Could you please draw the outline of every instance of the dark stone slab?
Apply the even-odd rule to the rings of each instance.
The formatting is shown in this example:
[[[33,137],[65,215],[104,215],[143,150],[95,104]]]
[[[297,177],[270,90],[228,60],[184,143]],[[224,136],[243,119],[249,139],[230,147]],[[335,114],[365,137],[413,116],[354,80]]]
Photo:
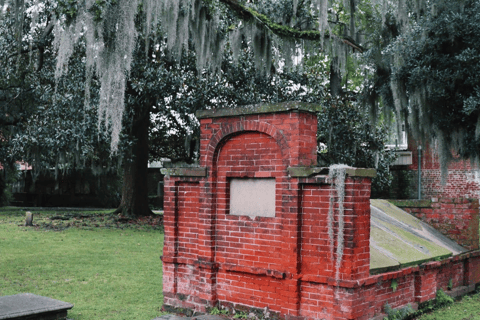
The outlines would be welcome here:
[[[67,311],[73,307],[73,305],[69,303],[29,293],[24,293],[20,294],[0,297],[0,319],[31,320],[56,320],[65,319],[67,315]]]

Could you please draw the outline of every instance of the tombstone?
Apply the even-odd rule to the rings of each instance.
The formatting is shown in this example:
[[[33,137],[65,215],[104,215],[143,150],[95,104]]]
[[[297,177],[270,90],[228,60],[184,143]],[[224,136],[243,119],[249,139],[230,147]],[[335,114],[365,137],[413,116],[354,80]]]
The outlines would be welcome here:
[[[266,104],[226,109],[199,111],[201,141],[200,154],[200,166],[195,168],[171,168],[162,170],[165,178],[163,276],[164,305],[167,309],[184,308],[200,311],[219,304],[242,307],[267,308],[285,317],[329,317],[336,314],[354,319],[355,309],[339,303],[339,296],[353,301],[352,285],[358,280],[369,276],[369,260],[370,184],[375,170],[346,168],[342,214],[329,210],[330,206],[339,207],[334,184],[328,177],[328,169],[316,167],[317,106],[300,103],[281,103],[272,105]]]
[[[33,226],[33,214],[29,211],[27,211],[26,214],[25,226]]]
[[[264,310],[283,319],[384,319],[386,305],[397,309],[415,307],[435,297],[439,288],[454,296],[472,291],[480,281],[480,250],[473,250],[437,260],[422,260],[377,274],[379,268],[371,270],[371,249],[375,261],[375,248],[371,248],[370,184],[375,170],[335,166],[328,168],[316,167],[316,106],[300,103],[281,103],[249,106],[232,109],[207,110],[198,112],[201,138],[200,163],[198,167],[164,169],[165,187],[163,279],[164,306],[167,311],[177,309],[203,312],[214,306],[251,310]]]

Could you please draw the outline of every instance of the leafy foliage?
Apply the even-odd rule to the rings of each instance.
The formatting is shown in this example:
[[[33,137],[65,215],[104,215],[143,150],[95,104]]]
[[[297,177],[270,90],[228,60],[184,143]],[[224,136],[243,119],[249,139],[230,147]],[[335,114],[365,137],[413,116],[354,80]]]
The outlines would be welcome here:
[[[41,48],[37,45],[18,54],[13,44],[14,19],[9,12],[3,17],[5,24],[0,27],[0,43],[5,44],[0,51],[1,62],[5,64],[4,71],[0,76],[0,130],[1,136],[0,161],[6,169],[2,174],[14,176],[15,172],[9,164],[22,160],[33,166],[33,180],[40,176],[53,174],[57,180],[67,180],[80,173],[83,181],[89,179],[91,185],[95,185],[96,194],[101,198],[104,205],[109,206],[118,201],[118,183],[118,158],[111,157],[108,148],[110,141],[110,135],[105,129],[99,130],[97,123],[98,86],[94,83],[90,86],[93,106],[84,108],[85,74],[84,47],[81,43],[75,49],[75,53],[71,56],[69,68],[65,76],[55,81],[54,73],[55,67],[55,53],[52,45],[53,37],[47,33],[52,5],[48,3],[37,8],[37,24],[30,23],[30,15],[25,13],[24,33],[28,35],[22,43],[22,48],[29,48],[29,37],[35,39],[34,43],[42,42]],[[39,69],[39,61],[41,57],[41,65]]]
[[[175,11],[179,3],[148,1],[141,2],[140,6],[122,1],[88,1],[84,3],[62,0],[49,2],[50,8],[61,18],[59,26],[66,32],[55,31],[66,41],[63,48],[60,40],[59,55],[48,48],[46,64],[41,70],[47,83],[43,88],[45,93],[31,100],[46,101],[38,104],[42,109],[33,110],[32,115],[42,121],[27,120],[29,133],[23,144],[33,147],[23,151],[20,139],[14,141],[17,149],[39,167],[57,167],[58,172],[76,167],[116,168],[117,158],[108,156],[107,147],[113,123],[109,121],[99,127],[94,124],[98,106],[107,101],[101,98],[103,75],[127,71],[128,77],[122,94],[127,108],[122,123],[124,127],[119,153],[123,155],[135,144],[135,140],[125,138],[133,132],[133,119],[140,114],[150,114],[149,130],[151,155],[153,159],[169,157],[177,161],[194,162],[199,125],[193,114],[200,108],[228,107],[265,101],[273,102],[291,100],[324,103],[326,111],[320,115],[322,124],[319,141],[328,145],[327,152],[322,153],[324,165],[341,162],[356,166],[378,167],[378,189],[389,183],[388,165],[390,157],[383,150],[383,130],[369,124],[367,112],[361,109],[361,102],[377,101],[381,93],[378,88],[382,80],[372,79],[371,70],[359,68],[345,48],[355,48],[354,52],[362,51],[358,44],[364,40],[360,34],[374,34],[364,42],[377,49],[369,52],[366,57],[382,57],[383,48],[396,36],[392,30],[390,38],[386,39],[382,23],[396,30],[395,9],[380,14],[376,2],[359,1],[356,8],[344,1],[333,1],[327,19],[335,27],[323,34],[331,39],[333,57],[314,54],[319,43],[303,43],[302,32],[313,32],[318,40],[318,1],[219,1],[195,2],[183,1],[183,10]],[[127,5],[135,6],[135,26],[122,20],[126,32],[137,37],[134,47],[123,48],[111,28],[118,19],[130,19],[131,15],[111,18],[116,11],[124,13]],[[96,63],[98,69],[111,64],[118,56],[104,56],[118,49],[121,56],[128,51],[127,67],[93,75],[91,67]],[[221,57],[210,61],[203,58],[217,54],[216,47],[202,47],[201,42],[208,43],[213,35],[222,36],[225,50]],[[335,77],[344,76],[336,87],[340,86],[339,95],[329,98],[326,89]],[[277,39],[268,44],[273,37],[268,28],[273,24],[295,34],[294,38],[275,31]],[[102,59],[92,60],[91,42],[108,45],[93,55]],[[52,85],[54,71],[59,66],[65,76]],[[385,58],[381,68],[388,78],[391,71]],[[86,93],[89,98],[83,113],[78,111]],[[274,62],[267,72],[258,72],[258,65],[269,66],[270,60]],[[361,101],[359,94],[362,90],[374,93]],[[82,18],[90,26],[82,38]],[[41,146],[46,146],[44,158],[32,156],[40,153]],[[244,30],[236,40],[230,36],[240,29]],[[31,34],[30,25],[25,23],[25,34]],[[269,45],[276,53],[272,55],[265,52]],[[134,156],[130,153],[123,161],[133,161]],[[295,63],[289,64],[285,56],[293,57]],[[53,58],[56,54],[60,58],[55,67]],[[40,20],[48,23],[48,15],[43,15]],[[195,22],[189,18],[200,15],[201,19]],[[191,26],[202,27],[191,34]],[[370,84],[360,81],[365,78],[370,79]],[[168,12],[175,14],[168,20]],[[37,133],[45,131],[45,138]],[[339,128],[331,129],[333,123]],[[345,128],[347,122],[352,128]]]
[[[385,312],[387,313],[387,317],[384,317],[384,320],[398,320],[407,319],[407,317],[413,313],[414,313],[414,309],[412,308],[410,304],[402,308],[396,309],[391,308],[391,307],[387,302],[384,307]]]
[[[480,3],[476,1],[461,1],[459,2],[436,1],[430,3],[425,15],[407,32],[399,36],[389,49],[390,56],[399,61],[394,65],[393,74],[394,78],[399,84],[398,92],[406,92],[410,104],[402,106],[405,111],[410,111],[410,122],[418,139],[431,141],[433,137],[438,140],[441,159],[445,171],[445,163],[452,159],[451,150],[463,158],[478,159],[480,155],[480,99],[478,83],[480,82],[480,44],[478,40],[480,29]]]
[[[325,104],[324,112],[318,114],[318,140],[320,144],[319,159],[320,165],[325,166],[333,164],[340,163],[356,167],[377,168],[377,175],[372,182],[372,197],[381,197],[383,191],[387,189],[392,181],[392,177],[389,170],[390,163],[395,159],[395,155],[391,152],[385,149],[385,144],[387,140],[387,126],[375,126],[371,124],[369,114],[359,104],[347,99],[333,98],[329,98]]]

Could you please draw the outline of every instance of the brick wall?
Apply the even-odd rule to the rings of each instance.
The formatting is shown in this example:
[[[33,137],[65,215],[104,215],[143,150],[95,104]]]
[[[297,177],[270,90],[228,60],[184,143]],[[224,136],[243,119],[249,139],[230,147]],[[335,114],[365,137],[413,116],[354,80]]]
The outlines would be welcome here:
[[[473,198],[480,199],[480,168],[473,166],[469,160],[464,161],[460,160],[451,162],[448,166],[448,175],[444,184],[442,184],[441,173],[438,153],[435,146],[427,146],[422,149],[421,164],[422,168],[422,198],[427,199],[434,197],[461,198]],[[412,150],[412,165],[408,167],[408,171],[413,171],[416,177],[418,174],[418,151],[417,146],[413,141],[409,145],[409,150]],[[411,185],[412,189],[416,189],[416,181],[415,185]]]
[[[306,319],[354,319],[358,320],[375,319],[384,319],[386,303],[392,308],[404,308],[410,306],[415,309],[421,304],[436,297],[437,290],[441,289],[449,295],[455,297],[474,290],[476,284],[480,282],[480,251],[475,251],[440,261],[436,261],[395,271],[377,275],[368,276],[358,281],[346,281],[341,285],[337,286],[326,283],[302,282],[301,289],[301,305],[300,316]]]
[[[353,280],[369,275],[370,253],[369,249],[370,225],[370,178],[348,177],[345,185],[346,189],[344,204],[344,213],[343,220],[344,228],[342,232],[343,237],[339,239],[340,214],[334,214],[331,230],[329,230],[328,216],[330,205],[330,198],[332,194],[332,186],[328,184],[323,184],[317,179],[302,179],[302,200],[301,205],[302,209],[301,226],[301,271],[303,279],[324,280],[331,278],[342,280]],[[340,240],[342,249],[338,250]],[[339,259],[342,263],[338,264]]]
[[[466,248],[473,250],[479,248],[479,199],[451,198],[434,198],[431,200],[417,201],[413,200],[403,201],[395,201],[395,204],[433,227],[449,238]]]
[[[478,251],[444,261],[373,276],[369,275],[370,195],[371,170],[350,168],[346,170],[344,212],[338,210],[341,200],[336,193],[325,168],[316,168],[316,116],[303,104],[281,104],[276,106],[256,106],[230,110],[212,110],[199,114],[201,135],[201,167],[165,169],[165,239],[163,255],[163,286],[165,306],[203,311],[218,304],[245,310],[267,307],[284,319],[368,319],[381,314],[386,302],[393,307],[402,307],[409,303],[419,303],[434,296],[437,288],[449,286],[472,288],[472,284],[480,282],[480,260]],[[275,205],[274,216],[245,216],[230,214],[230,182],[234,179],[273,179],[275,183]]]

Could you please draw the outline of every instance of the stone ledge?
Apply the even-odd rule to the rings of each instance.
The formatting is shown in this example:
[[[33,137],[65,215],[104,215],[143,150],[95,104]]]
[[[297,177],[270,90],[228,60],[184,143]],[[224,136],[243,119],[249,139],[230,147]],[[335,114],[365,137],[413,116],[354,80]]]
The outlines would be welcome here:
[[[0,297],[0,319],[13,319],[17,320],[36,319],[65,319],[67,315],[67,310],[73,308],[73,305],[69,303],[29,293],[23,293],[21,294]]]
[[[407,200],[403,200],[389,199],[388,201],[394,205],[401,208],[411,208],[409,207],[418,208],[430,208],[433,201],[424,199],[420,200],[414,199]]]
[[[182,168],[165,168],[161,169],[161,173],[166,176],[176,176],[195,177],[206,177],[207,175],[207,171],[206,167],[184,167]]]
[[[287,169],[290,176],[300,178],[309,177],[315,175],[329,175],[329,167],[290,167]],[[351,177],[369,177],[374,178],[376,175],[376,170],[367,168],[346,168],[346,174]]]
[[[196,117],[199,119],[208,118],[229,117],[245,115],[277,113],[291,111],[300,111],[314,113],[321,111],[322,107],[319,105],[300,102],[285,102],[281,103],[267,103],[251,105],[241,106],[234,108],[227,108],[204,110],[200,110],[196,112]]]

